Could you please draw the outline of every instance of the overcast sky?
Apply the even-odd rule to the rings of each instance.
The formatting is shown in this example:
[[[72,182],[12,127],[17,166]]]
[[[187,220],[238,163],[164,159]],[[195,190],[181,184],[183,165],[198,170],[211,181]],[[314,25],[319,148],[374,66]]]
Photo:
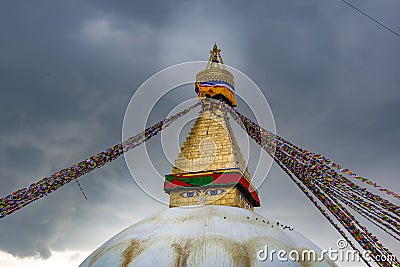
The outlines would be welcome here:
[[[300,146],[319,153],[395,191],[400,192],[398,172],[400,157],[400,123],[400,39],[337,0],[203,1],[58,1],[0,1],[0,147],[0,195],[4,196],[14,191],[121,141],[123,117],[130,99],[139,85],[156,72],[177,63],[208,59],[208,52],[214,42],[219,44],[225,62],[249,75],[262,90],[272,109],[278,134]],[[80,182],[89,199],[84,199],[75,183],[69,184],[47,197],[35,202],[0,221],[0,266],[65,266],[78,264],[105,241],[136,221],[168,208],[146,195],[133,181],[124,160],[120,159],[81,178]],[[339,235],[277,166],[273,166],[265,182],[259,189],[262,206],[258,212],[291,225],[322,248],[334,247]],[[400,31],[399,0],[351,0],[355,5],[394,29]],[[389,240],[386,235],[371,227],[374,232],[400,257],[399,244]],[[166,110],[176,104],[163,101]],[[170,166],[158,160],[167,173]],[[193,97],[193,91],[186,95]]]

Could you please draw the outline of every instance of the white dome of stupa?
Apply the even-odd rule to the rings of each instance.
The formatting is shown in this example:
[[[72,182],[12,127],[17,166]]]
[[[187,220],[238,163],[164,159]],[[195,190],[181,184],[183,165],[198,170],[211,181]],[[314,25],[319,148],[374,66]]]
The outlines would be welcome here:
[[[268,252],[283,250],[288,253],[293,249],[300,253],[305,250],[313,250],[319,255],[321,251],[318,247],[305,237],[290,227],[276,221],[267,218],[253,211],[235,207],[211,205],[204,206],[178,207],[168,209],[162,212],[142,220],[129,227],[106,242],[89,256],[80,266],[84,267],[89,266],[205,266],[302,266],[337,266],[329,260],[312,262],[291,260],[286,254],[287,261],[279,261],[275,252],[273,260],[268,259],[264,261],[258,260],[257,253],[268,246]]]

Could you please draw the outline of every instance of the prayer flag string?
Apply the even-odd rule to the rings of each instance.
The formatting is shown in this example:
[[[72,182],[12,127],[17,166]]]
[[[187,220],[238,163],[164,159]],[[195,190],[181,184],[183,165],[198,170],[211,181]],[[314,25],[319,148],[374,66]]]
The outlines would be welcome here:
[[[93,156],[75,164],[68,168],[63,169],[30,185],[29,187],[20,189],[0,199],[0,219],[18,210],[32,202],[50,194],[61,187],[85,174],[103,166],[108,163],[116,159],[124,153],[140,145],[153,137],[181,117],[200,105],[200,102],[199,102],[186,109],[157,123],[134,136]]]
[[[364,250],[369,251],[371,256],[379,266],[389,266],[400,264],[397,260],[390,262],[382,259],[395,258],[393,254],[379,242],[377,238],[369,232],[345,206],[355,211],[383,229],[395,239],[399,241],[399,223],[400,207],[385,199],[352,182],[340,173],[344,173],[386,193],[398,199],[398,195],[389,190],[385,189],[366,179],[362,178],[334,163],[321,155],[300,148],[280,137],[264,129],[234,109],[222,102],[212,99],[206,99],[202,101],[213,101],[213,106],[224,110],[246,131],[248,135],[268,153],[299,187],[343,237],[348,240],[341,227],[336,224],[326,211],[330,213]],[[314,199],[311,194],[323,204],[323,208]],[[296,181],[290,173],[297,177],[300,181]],[[352,243],[348,242],[355,250],[356,248]],[[371,209],[375,211],[370,214]]]

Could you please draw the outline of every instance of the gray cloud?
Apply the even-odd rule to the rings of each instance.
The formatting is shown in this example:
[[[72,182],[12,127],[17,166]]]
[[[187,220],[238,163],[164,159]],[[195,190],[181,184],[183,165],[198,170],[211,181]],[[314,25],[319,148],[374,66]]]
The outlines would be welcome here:
[[[396,179],[400,148],[397,140],[400,130],[398,123],[399,105],[400,66],[399,39],[388,33],[337,1],[259,1],[248,3],[241,1],[191,2],[181,1],[155,3],[124,1],[113,2],[107,1],[50,1],[13,3],[2,2],[0,9],[0,125],[0,194],[5,195],[57,170],[98,152],[120,141],[124,112],[132,94],[143,81],[161,68],[185,61],[206,60],[212,43],[216,41],[220,44],[225,62],[243,71],[256,81],[266,96],[274,112],[278,133],[297,144],[325,155],[398,192],[400,188]],[[44,258],[49,257],[52,250],[82,249],[93,250],[110,237],[136,220],[166,208],[143,193],[133,182],[123,160],[119,160],[80,179],[89,199],[85,201],[74,183],[0,221],[0,249],[21,257],[39,255]],[[335,243],[336,234],[276,166],[260,190],[263,207],[261,212],[292,224],[322,247]],[[400,21],[396,12],[400,7],[398,1],[379,2],[358,3],[361,8],[389,23],[394,28],[400,29]],[[312,230],[316,227],[325,229],[331,243]],[[159,168],[164,171],[170,167],[166,164]],[[162,156],[154,160],[162,164]],[[170,108],[166,102],[165,112]]]

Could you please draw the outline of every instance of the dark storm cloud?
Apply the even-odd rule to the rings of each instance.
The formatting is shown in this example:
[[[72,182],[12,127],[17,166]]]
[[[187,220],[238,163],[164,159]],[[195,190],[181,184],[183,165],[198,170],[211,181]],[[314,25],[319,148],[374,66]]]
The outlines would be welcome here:
[[[5,195],[55,171],[119,142],[125,109],[135,88],[156,71],[173,64],[193,60],[206,60],[208,49],[215,40],[221,45],[225,62],[243,71],[256,81],[268,99],[275,116],[278,133],[297,144],[326,155],[367,175],[371,172],[379,182],[400,191],[394,176],[397,168],[399,144],[396,140],[400,132],[398,123],[399,105],[400,65],[399,40],[337,1],[220,1],[212,2],[164,1],[157,3],[146,1],[60,1],[18,2],[0,3],[0,124],[0,194]],[[54,250],[80,249],[91,250],[144,214],[148,215],[165,207],[146,196],[133,182],[121,158],[107,167],[85,176],[80,181],[89,198],[86,202],[74,183],[0,221],[0,249],[22,257],[37,255],[46,258]],[[271,178],[260,189],[264,213],[295,223],[312,237],[318,238],[311,229],[307,216],[311,214],[322,220],[296,189],[275,165]],[[370,1],[357,3],[370,13],[381,17],[395,28],[400,29],[400,22],[396,13],[400,6],[396,0],[382,4]],[[161,156],[154,161],[163,162]]]
[[[142,17],[125,18],[98,3],[57,2],[49,1],[40,5],[36,3],[1,3],[0,41],[0,76],[2,95],[0,99],[1,113],[0,143],[1,147],[1,194],[5,195],[18,188],[27,186],[36,180],[120,141],[122,120],[125,108],[135,87],[157,68],[145,64],[150,57],[141,57],[142,52],[150,53],[157,42],[149,36],[142,36],[140,42],[129,36],[124,36],[123,32],[134,32],[143,25],[148,25],[148,15],[152,13],[148,6],[138,10]],[[0,249],[21,257],[36,255],[46,258],[50,255],[50,247],[62,250],[76,246],[76,239],[83,235],[79,225],[87,223],[93,224],[91,236],[96,239],[97,220],[110,224],[116,224],[109,219],[121,216],[114,209],[115,201],[123,203],[121,207],[133,203],[126,200],[130,194],[140,195],[121,160],[106,170],[97,172],[86,181],[80,181],[93,205],[90,209],[98,212],[96,216],[88,217],[89,211],[82,212],[79,208],[86,205],[81,194],[74,183],[68,190],[60,190],[55,196],[31,205],[16,215],[1,221],[0,240]],[[90,248],[92,240],[79,240],[83,248]],[[164,7],[159,19],[166,15],[168,7]],[[124,45],[132,51],[117,51]],[[121,32],[115,36],[113,27]],[[91,179],[97,175],[105,179]],[[114,183],[121,187],[109,188]],[[124,192],[121,188],[131,188]],[[131,59],[123,60],[124,55]],[[69,243],[72,236],[76,238]],[[145,193],[141,198],[146,199]]]

